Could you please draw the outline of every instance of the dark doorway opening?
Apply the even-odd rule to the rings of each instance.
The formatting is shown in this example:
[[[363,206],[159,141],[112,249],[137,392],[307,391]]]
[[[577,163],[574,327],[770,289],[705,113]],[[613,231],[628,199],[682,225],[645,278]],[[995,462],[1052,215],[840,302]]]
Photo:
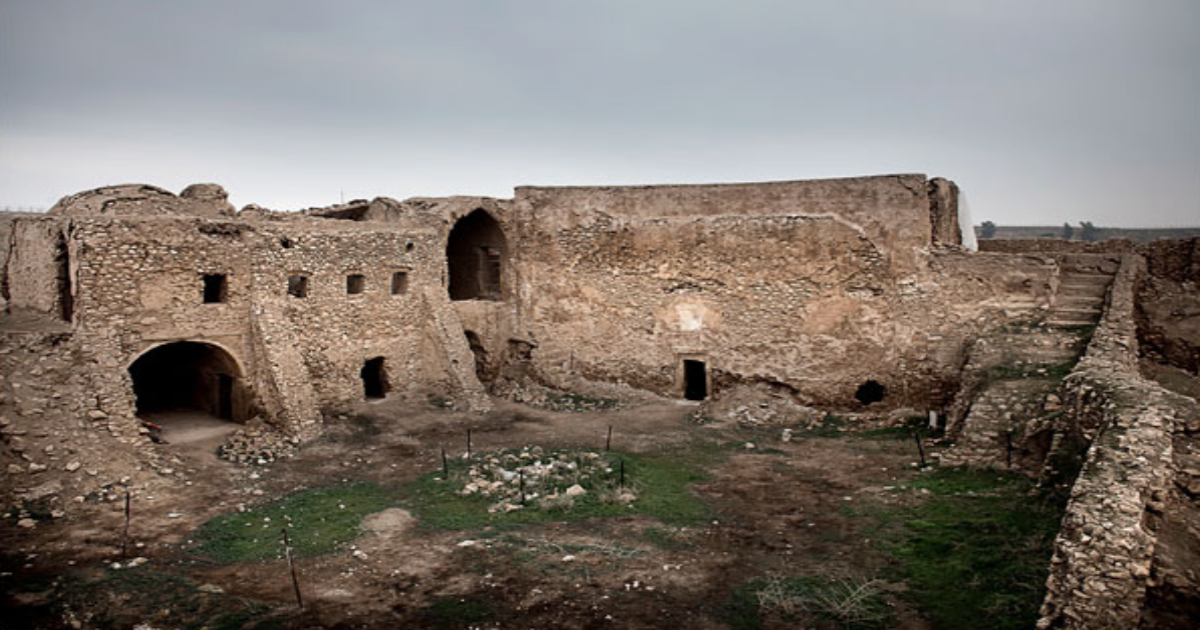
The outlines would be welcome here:
[[[223,303],[227,301],[227,276],[224,274],[205,274],[203,277],[203,303]]]
[[[380,399],[386,396],[389,386],[386,373],[384,357],[376,357],[365,361],[361,374],[364,390],[364,394],[367,399]]]
[[[489,358],[489,354],[478,335],[472,331],[468,330],[464,331],[466,339],[475,359],[475,369],[477,377],[483,384],[491,381],[491,370]]]
[[[243,396],[239,382],[240,370],[231,356],[221,348],[207,343],[184,341],[165,344],[146,352],[128,368],[133,382],[137,411],[141,415],[165,412],[200,411],[217,418],[239,421],[245,418],[244,405],[238,405]]]
[[[701,401],[706,399],[708,394],[708,389],[706,369],[706,364],[699,360],[686,359],[683,361],[684,375],[684,395],[687,400]]]
[[[74,300],[70,267],[70,260],[68,243],[64,234],[60,233],[56,249],[55,258],[57,276],[56,280],[59,303],[59,313],[62,320],[70,323],[73,319]]]
[[[451,231],[447,243],[447,259],[449,271],[448,289],[451,300],[464,300],[477,299],[498,301],[503,299],[503,277],[505,272],[507,251],[506,240],[500,225],[484,209],[478,209],[459,220]]]
[[[886,394],[886,387],[880,383],[874,380],[867,380],[860,385],[855,394],[856,400],[864,405],[869,405],[883,400]]]

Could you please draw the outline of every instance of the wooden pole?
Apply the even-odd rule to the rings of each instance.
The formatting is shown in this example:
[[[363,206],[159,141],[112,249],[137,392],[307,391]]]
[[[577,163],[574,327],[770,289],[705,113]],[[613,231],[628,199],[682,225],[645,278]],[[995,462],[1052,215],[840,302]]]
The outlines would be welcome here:
[[[467,430],[467,455],[469,459],[472,454],[472,441],[471,430],[469,427]]]
[[[526,504],[526,499],[524,479],[524,474],[523,470],[518,470],[519,479],[519,483],[520,499],[522,505]]]
[[[122,537],[121,550],[122,559],[123,558],[127,557],[128,538],[131,515],[131,497],[130,492],[126,489],[124,504],[124,525]]]
[[[620,479],[619,484],[622,489],[625,485],[625,463],[623,457],[620,461]]]
[[[299,608],[303,610],[304,606],[298,580],[297,572],[295,566],[292,555],[290,541],[285,527],[281,530],[286,559],[289,566],[294,591]]]
[[[1006,465],[1008,470],[1012,470],[1012,456],[1013,450],[1012,431],[1010,430],[1005,432],[1006,448]]]
[[[919,430],[914,432],[914,436],[918,449],[920,460],[921,467],[926,467],[926,462],[921,435]]]
[[[441,457],[443,468],[444,479],[448,479],[448,462],[445,450],[445,448],[441,448]]]
[[[606,440],[605,451],[608,452],[611,447],[612,429],[612,425],[609,425],[608,427]]]

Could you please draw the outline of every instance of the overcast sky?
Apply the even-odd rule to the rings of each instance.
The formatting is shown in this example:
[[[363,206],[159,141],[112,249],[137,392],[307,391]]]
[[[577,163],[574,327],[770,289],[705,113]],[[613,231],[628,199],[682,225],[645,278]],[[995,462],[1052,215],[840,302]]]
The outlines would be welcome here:
[[[916,172],[953,178],[965,192],[975,219],[1007,224],[1056,224],[1086,220],[1110,226],[1200,226],[1200,3],[1196,0],[840,0],[835,2],[519,0],[339,1],[0,0],[0,206],[50,206],[62,195],[112,183],[145,182],[178,191],[191,182],[213,181],[226,186],[234,203],[290,209],[376,196],[475,194],[509,197],[516,185],[682,183],[780,180]]]

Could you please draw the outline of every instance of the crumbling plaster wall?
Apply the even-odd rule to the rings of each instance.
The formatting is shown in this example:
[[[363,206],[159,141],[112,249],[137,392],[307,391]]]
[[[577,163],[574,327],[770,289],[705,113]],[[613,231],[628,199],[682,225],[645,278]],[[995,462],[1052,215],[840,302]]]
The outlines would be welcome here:
[[[619,382],[676,397],[682,392],[678,365],[682,357],[705,359],[718,387],[740,381],[766,381],[787,386],[806,404],[846,406],[861,383],[872,378],[888,386],[887,406],[939,407],[954,393],[965,340],[981,327],[1046,305],[1055,261],[1034,256],[974,256],[952,250],[931,251],[931,228],[925,180],[920,176],[891,177],[754,185],[609,188],[519,189],[514,205],[517,245],[512,248],[520,282],[517,296],[521,323],[530,330],[537,373],[554,384],[567,387],[574,377]]]
[[[56,317],[62,315],[64,294],[60,286],[61,279],[60,264],[68,262],[61,257],[69,252],[65,249],[66,243],[65,226],[63,222],[43,215],[4,213],[0,215],[0,260],[4,261],[0,282],[0,295],[4,300],[5,311],[28,310]]]

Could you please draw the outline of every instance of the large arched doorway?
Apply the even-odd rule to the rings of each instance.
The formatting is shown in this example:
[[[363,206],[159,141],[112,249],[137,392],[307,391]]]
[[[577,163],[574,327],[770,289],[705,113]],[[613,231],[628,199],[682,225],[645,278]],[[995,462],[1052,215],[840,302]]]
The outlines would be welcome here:
[[[181,341],[161,345],[144,353],[129,366],[129,373],[132,378],[138,413],[143,418],[169,422],[176,418],[182,417],[239,422],[244,422],[250,414],[248,401],[238,364],[228,352],[218,346],[201,342]]]
[[[446,253],[449,270],[449,296],[451,300],[469,300],[474,299],[499,301],[504,299],[504,277],[507,270],[507,248],[505,236],[500,226],[492,216],[483,209],[478,209],[458,220],[448,238]]]

